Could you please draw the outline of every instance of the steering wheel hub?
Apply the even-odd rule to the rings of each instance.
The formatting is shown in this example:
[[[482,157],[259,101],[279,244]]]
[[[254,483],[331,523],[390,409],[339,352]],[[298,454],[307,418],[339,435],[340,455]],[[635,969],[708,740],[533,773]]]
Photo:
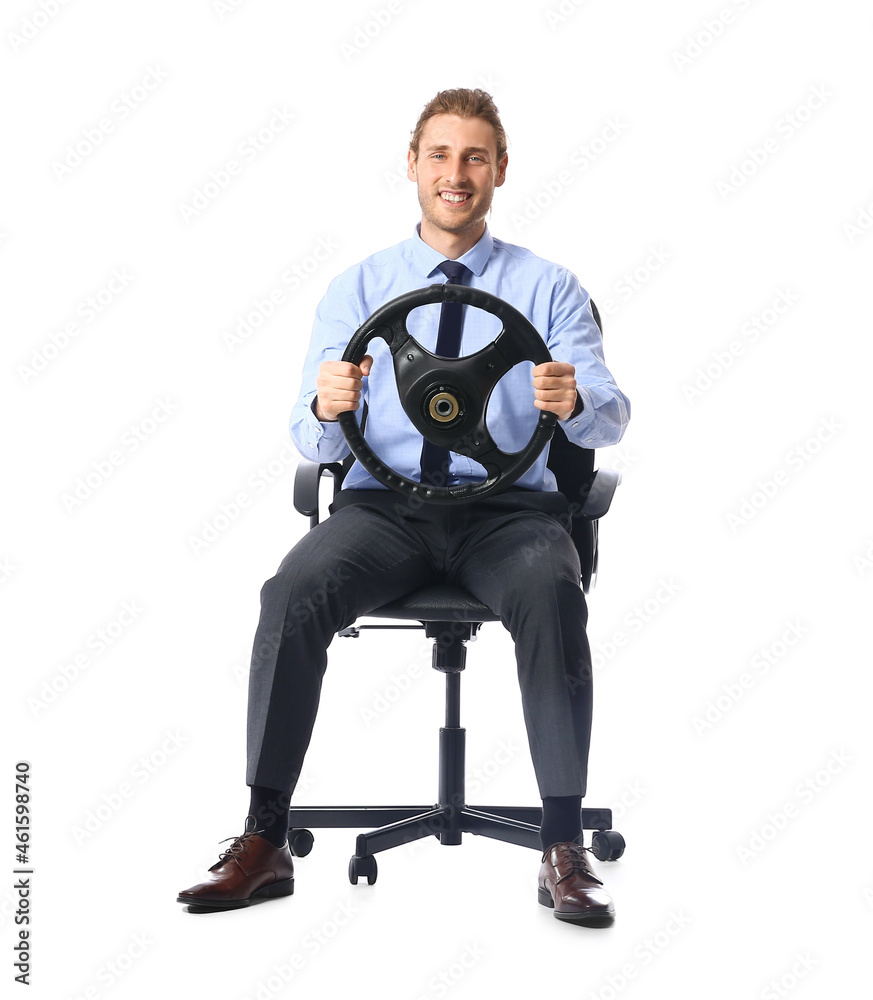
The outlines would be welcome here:
[[[438,386],[435,392],[426,399],[427,413],[431,419],[439,424],[449,424],[455,421],[462,413],[462,402],[451,389],[443,386]]]

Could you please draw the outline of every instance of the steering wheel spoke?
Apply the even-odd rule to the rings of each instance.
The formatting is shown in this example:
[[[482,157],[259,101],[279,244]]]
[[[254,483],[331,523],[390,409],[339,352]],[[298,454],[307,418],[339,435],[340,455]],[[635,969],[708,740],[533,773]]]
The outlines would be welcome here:
[[[514,366],[515,362],[509,363],[504,354],[499,348],[498,342],[496,340],[474,354],[457,359],[459,366],[472,378],[476,380],[480,391],[487,400],[501,378]]]
[[[450,443],[448,450],[473,459],[483,465],[490,465],[499,467],[501,460],[507,457],[506,453],[501,451],[483,423],[475,429]]]
[[[383,333],[393,357],[403,348],[405,343],[411,340],[416,343],[409,333],[406,322],[408,313],[404,313],[395,317],[392,321],[384,326],[387,331],[387,335]]]
[[[497,336],[490,347],[493,347],[495,353],[500,356],[507,370],[526,360],[532,360],[529,346],[524,339],[518,336],[514,328],[508,328],[504,327]]]

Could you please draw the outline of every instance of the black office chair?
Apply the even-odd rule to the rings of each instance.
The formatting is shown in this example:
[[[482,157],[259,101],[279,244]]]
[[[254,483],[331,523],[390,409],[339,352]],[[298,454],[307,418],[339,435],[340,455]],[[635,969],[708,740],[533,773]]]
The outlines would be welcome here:
[[[466,642],[474,637],[482,623],[499,621],[499,617],[461,588],[442,585],[421,589],[369,613],[367,617],[419,622],[419,625],[353,625],[337,633],[343,637],[358,637],[363,630],[375,628],[422,628],[433,641],[432,666],[446,675],[446,716],[439,735],[438,801],[432,805],[384,806],[290,807],[289,844],[293,855],[304,856],[310,852],[314,838],[308,828],[377,828],[357,836],[355,853],[349,863],[349,878],[353,885],[363,876],[372,885],[377,877],[376,853],[432,835],[445,845],[459,845],[465,832],[540,850],[541,807],[467,806],[465,794],[465,729],[460,727],[460,675],[465,667]],[[550,445],[548,467],[554,472],[559,490],[570,500],[571,534],[580,556],[583,590],[588,593],[596,572],[598,557],[598,521],[607,511],[621,476],[613,470],[594,470],[594,452],[572,444],[558,425]],[[319,486],[323,475],[332,476],[335,496],[353,459],[349,457],[342,463],[317,464],[303,461],[297,469],[294,490],[295,510],[310,518],[310,528],[319,522]],[[582,808],[582,829],[592,831],[591,851],[600,861],[617,860],[625,849],[623,836],[612,828],[612,814],[609,808]],[[594,316],[600,328],[600,319],[594,307]]]

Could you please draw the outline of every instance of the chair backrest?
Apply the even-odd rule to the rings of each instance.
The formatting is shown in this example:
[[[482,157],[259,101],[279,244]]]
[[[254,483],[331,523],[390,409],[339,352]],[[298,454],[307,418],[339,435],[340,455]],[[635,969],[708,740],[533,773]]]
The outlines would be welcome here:
[[[596,530],[593,521],[583,515],[582,511],[595,477],[594,461],[596,453],[590,449],[584,449],[570,442],[561,427],[557,425],[549,446],[547,466],[555,475],[558,489],[569,501],[570,523],[566,526],[579,553],[583,569],[583,580],[586,576],[585,567],[592,564],[595,557]]]

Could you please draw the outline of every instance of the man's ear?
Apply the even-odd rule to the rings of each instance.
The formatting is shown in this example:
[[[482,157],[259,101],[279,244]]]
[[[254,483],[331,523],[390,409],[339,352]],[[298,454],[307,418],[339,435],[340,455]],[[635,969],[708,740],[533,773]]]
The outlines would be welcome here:
[[[416,172],[416,163],[417,157],[413,150],[409,149],[408,152],[408,166],[407,173],[408,179],[414,181],[417,179]]]
[[[508,154],[504,154],[504,156],[498,165],[498,174],[495,183],[495,187],[502,186],[505,180],[505,175],[508,162]]]

